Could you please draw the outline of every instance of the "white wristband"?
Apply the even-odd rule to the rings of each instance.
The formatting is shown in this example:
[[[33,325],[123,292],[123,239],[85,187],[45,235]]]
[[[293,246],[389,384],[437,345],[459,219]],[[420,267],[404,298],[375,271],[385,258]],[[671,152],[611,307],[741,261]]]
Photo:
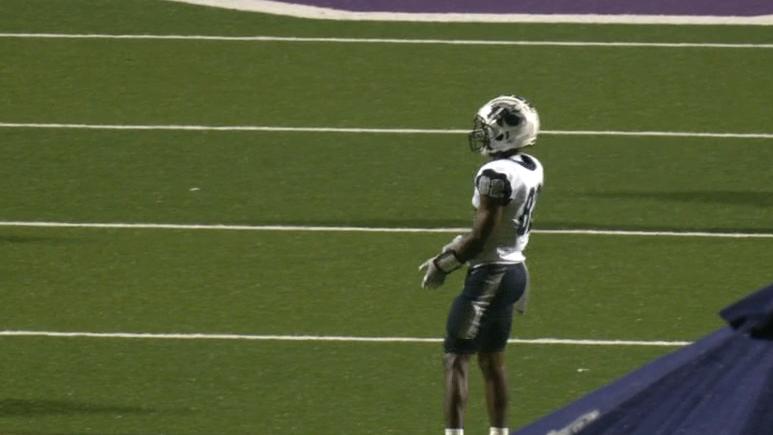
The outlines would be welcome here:
[[[458,258],[454,250],[449,250],[444,252],[439,255],[433,260],[436,267],[441,271],[445,273],[450,273],[464,265]]]

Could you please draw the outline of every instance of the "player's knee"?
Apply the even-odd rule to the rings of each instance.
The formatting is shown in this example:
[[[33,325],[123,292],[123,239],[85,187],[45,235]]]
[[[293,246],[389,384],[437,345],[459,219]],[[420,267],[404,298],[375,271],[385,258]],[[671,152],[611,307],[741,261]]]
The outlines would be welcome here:
[[[503,376],[505,370],[504,363],[504,359],[498,353],[479,353],[478,358],[478,364],[485,378],[495,378]]]
[[[465,354],[446,353],[443,358],[446,371],[451,371],[459,373],[465,373],[467,370],[469,358],[469,355]]]

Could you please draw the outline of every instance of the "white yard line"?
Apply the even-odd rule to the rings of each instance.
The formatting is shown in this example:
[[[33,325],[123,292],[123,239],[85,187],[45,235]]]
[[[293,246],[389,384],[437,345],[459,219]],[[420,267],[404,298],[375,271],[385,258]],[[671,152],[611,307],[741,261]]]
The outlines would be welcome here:
[[[348,128],[326,127],[292,127],[270,126],[219,126],[197,125],[133,125],[111,124],[81,124],[51,123],[12,123],[0,122],[0,128],[63,129],[123,130],[161,130],[184,131],[251,131],[274,132],[304,132],[327,133],[361,133],[384,134],[457,134],[468,133],[470,130],[456,129],[415,129],[393,128]]]
[[[624,136],[647,137],[684,137],[707,138],[726,138],[749,139],[769,139],[773,138],[773,133],[755,133],[693,132],[631,131],[589,131],[567,130],[547,130],[545,131],[540,131],[540,134],[551,135],[588,136]]]
[[[470,129],[428,129],[406,128],[350,128],[328,127],[294,127],[272,126],[219,126],[197,125],[152,125],[96,124],[68,123],[18,123],[0,122],[0,128],[57,129],[106,130],[142,131],[147,130],[186,131],[240,131],[304,133],[308,132],[321,133],[366,134],[432,134],[436,135],[457,134],[467,134]],[[546,135],[575,136],[621,136],[644,137],[680,137],[748,139],[773,139],[773,133],[740,133],[718,132],[685,132],[651,131],[560,130],[542,130],[539,134]]]
[[[734,238],[739,239],[750,238],[769,239],[773,238],[773,234],[769,233],[738,233],[720,232],[672,231],[638,231],[616,230],[590,230],[586,229],[542,230],[535,229],[530,232],[538,234],[585,235],[599,235],[622,236],[644,236],[667,237],[692,237],[715,238]]]
[[[208,224],[169,224],[147,223],[87,223],[65,222],[15,221],[0,221],[0,227],[33,227],[56,228],[127,229],[197,230],[248,231],[307,232],[355,232],[378,233],[457,233],[466,232],[470,228],[409,228],[334,226],[269,225],[230,225]],[[636,231],[614,230],[572,229],[542,230],[536,229],[531,232],[537,234],[572,235],[632,236],[683,237],[754,239],[768,239],[773,238],[773,234],[765,233],[739,233],[679,231]]]
[[[323,336],[309,335],[252,335],[248,334],[160,333],[91,332],[66,332],[44,331],[6,330],[0,332],[0,337],[48,337],[71,338],[105,338],[128,339],[162,339],[185,340],[233,340],[256,341],[343,342],[390,343],[439,343],[444,341],[440,338],[392,337]],[[509,343],[520,344],[548,345],[605,346],[648,346],[675,347],[689,345],[690,341],[638,340],[603,340],[581,339],[538,338],[536,339],[510,339]]]
[[[321,43],[382,44],[441,45],[488,46],[526,46],[549,47],[597,47],[640,48],[717,48],[740,49],[773,49],[773,43],[737,43],[681,42],[587,41],[506,40],[429,39],[415,38],[355,38],[333,37],[305,37],[257,35],[253,36],[197,35],[123,34],[75,34],[53,33],[0,33],[0,38],[35,39],[143,40],[215,41],[234,42],[274,42],[297,43]]]

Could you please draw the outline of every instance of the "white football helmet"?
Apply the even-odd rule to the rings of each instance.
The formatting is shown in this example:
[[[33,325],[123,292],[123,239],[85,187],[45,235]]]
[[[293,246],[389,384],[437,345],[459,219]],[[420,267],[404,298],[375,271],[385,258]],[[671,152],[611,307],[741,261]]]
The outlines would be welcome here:
[[[469,134],[469,143],[471,150],[480,152],[485,155],[489,155],[517,149],[533,145],[536,141],[540,123],[537,111],[524,98],[515,96],[499,96],[484,104],[478,111],[475,117],[473,130]]]

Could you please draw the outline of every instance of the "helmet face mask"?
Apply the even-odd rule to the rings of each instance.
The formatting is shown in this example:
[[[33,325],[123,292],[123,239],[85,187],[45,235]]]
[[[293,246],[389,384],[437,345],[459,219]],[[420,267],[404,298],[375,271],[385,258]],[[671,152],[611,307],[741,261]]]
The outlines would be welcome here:
[[[475,116],[473,128],[468,136],[469,146],[472,151],[478,151],[485,155],[489,155],[514,150],[533,145],[539,130],[539,118],[536,110],[524,98],[511,96],[500,96],[489,101],[480,108]]]
[[[468,140],[471,152],[481,152],[483,149],[487,148],[490,143],[490,129],[486,126],[485,121],[479,116],[475,116],[473,129],[468,136]]]

